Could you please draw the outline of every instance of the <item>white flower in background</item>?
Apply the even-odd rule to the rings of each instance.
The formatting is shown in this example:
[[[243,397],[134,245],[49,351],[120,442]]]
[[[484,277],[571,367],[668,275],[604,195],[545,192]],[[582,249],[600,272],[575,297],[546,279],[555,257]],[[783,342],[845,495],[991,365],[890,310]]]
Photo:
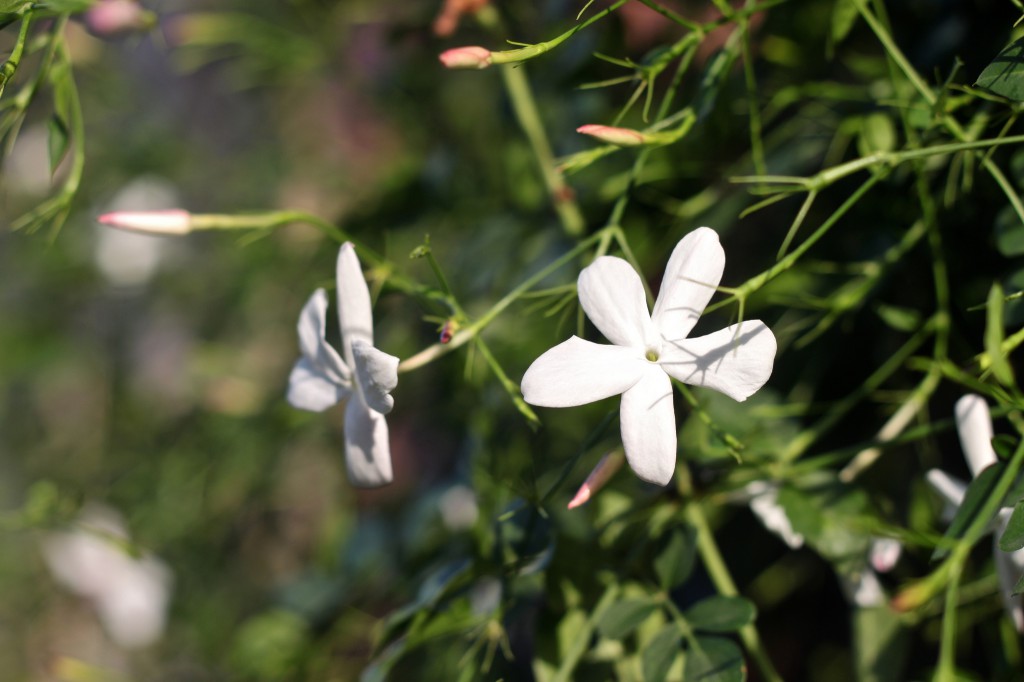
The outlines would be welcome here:
[[[997,456],[991,444],[994,431],[987,402],[979,395],[969,394],[960,398],[955,405],[954,414],[960,442],[972,477],[976,477],[987,467],[997,462]],[[1018,632],[1024,633],[1024,605],[1019,597],[1012,596],[1013,588],[1024,569],[1024,549],[1013,552],[1003,552],[997,544],[1005,529],[1012,513],[1012,509],[1000,508],[992,527],[994,560],[1000,584],[1000,593],[1007,613]],[[937,469],[930,469],[926,475],[927,481],[945,499],[950,518],[963,501],[967,487],[965,483]]]
[[[747,498],[750,509],[766,528],[775,534],[781,539],[792,549],[800,549],[804,543],[803,535],[795,531],[789,518],[784,509],[778,502],[779,485],[763,481],[753,481],[744,487],[741,494]]]
[[[173,581],[172,572],[162,561],[147,552],[137,557],[130,554],[128,537],[122,520],[114,510],[97,505],[89,505],[82,512],[73,531],[49,533],[43,541],[43,553],[48,567],[55,579],[76,594],[91,601],[104,627],[115,643],[124,648],[140,648],[156,642],[163,634]]]
[[[347,468],[352,484],[363,487],[374,487],[392,482],[392,470],[388,430],[384,415],[391,411],[394,401],[390,393],[397,384],[398,359],[373,347],[373,326],[370,295],[353,244],[346,242],[340,249],[336,269],[338,312],[344,354],[340,354],[325,340],[327,296],[323,289],[317,289],[303,308],[298,324],[299,345],[302,356],[291,371],[287,399],[292,405],[301,409],[320,412],[347,398],[344,429]]]
[[[679,241],[669,260],[653,314],[648,312],[641,278],[624,259],[602,255],[580,273],[578,280],[579,301],[590,320],[614,345],[596,344],[574,336],[536,359],[521,381],[525,401],[541,407],[572,407],[621,394],[620,428],[627,461],[640,479],[666,486],[673,474],[676,461],[677,438],[670,377],[688,384],[713,388],[740,402],[765,384],[771,373],[777,345],[771,330],[760,320],[746,321],[703,337],[687,338],[721,280],[725,258],[716,231],[702,226]]]

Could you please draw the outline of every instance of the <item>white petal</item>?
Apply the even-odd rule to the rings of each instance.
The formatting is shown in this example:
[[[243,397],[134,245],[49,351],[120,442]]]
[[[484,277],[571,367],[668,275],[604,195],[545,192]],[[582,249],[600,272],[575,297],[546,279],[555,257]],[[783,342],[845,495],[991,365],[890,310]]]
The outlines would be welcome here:
[[[778,489],[777,485],[769,485],[759,481],[754,481],[746,486],[745,490],[752,496],[749,502],[750,509],[760,520],[765,527],[777,535],[792,549],[800,549],[804,543],[804,537],[799,533],[795,532],[785,510],[777,501]]]
[[[887,600],[884,590],[874,571],[866,567],[860,570],[850,574],[839,573],[840,580],[848,599],[861,608],[873,608],[885,605]]]
[[[1013,588],[1021,576],[1024,565],[1024,550],[1019,550],[1015,552],[1004,552],[997,546],[1004,527],[1001,527],[994,537],[993,542],[994,560],[1000,585],[1000,595],[1007,613],[1019,633],[1024,633],[1024,606],[1020,595],[1012,596]]]
[[[770,378],[777,346],[775,338],[770,329],[759,320],[750,320],[705,336],[664,343],[659,364],[669,375],[687,384],[703,386],[717,390],[738,401],[742,401],[758,390]]]
[[[347,469],[351,483],[358,487],[378,487],[391,482],[393,478],[389,442],[389,435],[386,420],[381,413],[370,409],[357,393],[348,402],[345,415],[345,444]]]
[[[300,352],[314,364],[326,378],[337,383],[346,384],[350,381],[350,372],[334,348],[325,341],[326,323],[326,311],[328,303],[326,292],[322,289],[317,289],[309,299],[303,308],[297,326]]]
[[[350,366],[354,364],[350,346],[357,340],[373,345],[373,325],[369,290],[353,245],[347,241],[339,250],[336,273],[339,321],[342,335],[345,359]]]
[[[660,343],[651,321],[641,280],[631,265],[624,260],[616,257],[601,256],[580,273],[578,280],[578,294],[581,305],[589,318],[608,340],[617,345],[644,349]]]
[[[115,642],[124,648],[139,648],[155,643],[162,635],[165,628],[167,611],[173,577],[169,569],[159,560],[151,556],[138,559],[126,557],[126,562],[122,568],[114,571],[111,580],[116,582],[116,586],[95,601],[98,613],[107,631]]]
[[[957,429],[963,451],[972,475],[976,477],[984,469],[997,461],[997,456],[992,446],[993,428],[988,405],[980,395],[969,394],[960,398],[955,405],[954,412]]]
[[[879,537],[873,539],[869,548],[869,562],[876,571],[880,573],[887,573],[893,569],[898,561],[902,553],[902,545],[897,539],[886,537]]]
[[[398,380],[397,370],[399,359],[375,348],[360,340],[353,342],[352,347],[358,384],[367,405],[381,414],[387,414],[393,408],[394,400],[389,393],[397,386]]]
[[[296,408],[315,412],[321,412],[336,404],[346,397],[351,393],[350,389],[329,379],[315,367],[308,358],[302,356],[293,368],[289,378],[287,397],[288,402]]]
[[[955,508],[960,506],[966,493],[966,484],[950,476],[944,471],[937,469],[930,469],[926,474],[926,480],[946,501],[947,506],[944,512],[944,516],[948,514],[952,518],[951,510],[955,514]]]
[[[585,404],[623,393],[639,380],[647,364],[638,351],[619,346],[596,344],[573,336],[568,340],[548,350],[531,364],[522,380],[522,390],[525,401],[531,404],[544,407],[567,407]]]
[[[653,364],[649,364],[640,380],[623,394],[620,410],[620,429],[627,461],[638,477],[646,481],[664,486],[670,481],[676,464],[677,439],[671,382],[666,374]]]
[[[701,227],[686,235],[677,245],[668,262],[657,301],[652,315],[655,326],[666,339],[678,340],[686,337],[693,328],[720,283],[724,268],[725,256],[716,232],[708,227]]]

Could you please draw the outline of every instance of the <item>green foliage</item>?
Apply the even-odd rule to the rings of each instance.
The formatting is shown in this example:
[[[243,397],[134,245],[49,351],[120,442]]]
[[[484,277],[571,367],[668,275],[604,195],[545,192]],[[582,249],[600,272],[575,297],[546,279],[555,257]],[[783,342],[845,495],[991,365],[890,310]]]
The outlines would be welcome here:
[[[1024,101],[1024,38],[1014,42],[1002,50],[998,55],[979,75],[976,82],[977,86],[1017,102]]]

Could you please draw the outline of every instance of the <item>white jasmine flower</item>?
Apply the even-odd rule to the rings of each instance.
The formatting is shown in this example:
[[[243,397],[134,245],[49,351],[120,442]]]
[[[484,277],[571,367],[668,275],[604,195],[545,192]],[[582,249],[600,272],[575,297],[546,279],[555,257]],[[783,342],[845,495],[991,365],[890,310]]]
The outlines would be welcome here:
[[[173,574],[162,561],[148,553],[137,557],[130,555],[127,545],[128,537],[120,516],[109,508],[91,504],[82,513],[74,531],[49,533],[43,542],[44,559],[55,579],[76,594],[90,600],[95,608],[106,631],[117,644],[125,648],[144,647],[157,641],[163,633],[173,580]]]
[[[302,356],[291,371],[287,400],[297,408],[320,412],[347,398],[344,427],[347,470],[353,484],[363,487],[381,486],[392,481],[392,471],[388,430],[384,415],[391,411],[394,401],[390,393],[397,384],[398,359],[373,347],[373,324],[369,291],[352,243],[345,242],[339,252],[336,271],[338,310],[343,352],[341,356],[325,339],[327,296],[323,289],[317,289],[303,308],[298,324],[299,345]]]
[[[676,460],[677,438],[670,377],[689,384],[713,388],[742,402],[764,384],[770,376],[777,345],[771,330],[760,320],[746,321],[706,336],[687,338],[717,287],[723,273],[725,256],[715,231],[704,226],[688,234],[677,245],[669,259],[661,290],[652,314],[648,312],[641,278],[624,259],[602,256],[581,272],[577,283],[580,302],[588,317],[613,345],[596,344],[574,336],[536,359],[521,381],[525,401],[541,407],[565,407],[576,406],[621,394],[620,428],[627,461],[641,479],[665,486],[673,475]]]
[[[964,455],[973,478],[977,477],[985,468],[996,463],[998,458],[991,444],[993,429],[990,412],[986,401],[979,395],[969,394],[960,398],[955,405],[954,412],[957,429]],[[1003,552],[998,545],[999,540],[1006,528],[1012,513],[1011,509],[1001,508],[992,524],[994,561],[1000,584],[1000,593],[1007,613],[1018,632],[1024,633],[1024,605],[1019,597],[1013,596],[1013,588],[1024,569],[1024,549],[1013,552]],[[927,480],[945,500],[950,519],[962,502],[968,485],[938,469],[930,469],[926,475]]]

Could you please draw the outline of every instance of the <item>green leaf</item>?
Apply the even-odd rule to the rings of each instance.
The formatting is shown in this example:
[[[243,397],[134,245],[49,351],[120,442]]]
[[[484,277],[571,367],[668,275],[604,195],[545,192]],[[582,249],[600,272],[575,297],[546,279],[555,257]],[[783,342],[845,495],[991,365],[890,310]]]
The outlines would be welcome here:
[[[0,0],[0,14],[6,14],[19,12],[23,8],[31,3],[31,0]]]
[[[665,548],[659,553],[654,562],[654,568],[659,580],[659,585],[663,590],[668,591],[684,583],[691,573],[696,555],[695,546],[695,530],[687,525],[683,530],[677,530],[673,531]]]
[[[645,648],[642,654],[642,670],[644,682],[662,682],[666,677],[675,659],[680,652],[681,634],[678,628],[674,623],[666,626],[655,635]]]
[[[1001,346],[1004,339],[1003,309],[1004,303],[1004,296],[1002,286],[997,282],[992,285],[987,301],[987,314],[985,336],[985,350],[990,359],[993,375],[1002,384],[1008,386],[1014,384],[1014,379],[1012,370],[1001,350]]]
[[[1005,529],[999,540],[999,548],[1005,552],[1014,552],[1024,548],[1024,499],[1017,501],[1015,506]]]
[[[756,616],[756,608],[751,602],[741,597],[734,597],[717,595],[703,600],[684,612],[684,616],[690,626],[696,630],[712,632],[733,632],[748,624],[753,622]]]
[[[876,152],[885,152],[892,151],[896,145],[896,131],[892,121],[889,116],[881,112],[875,112],[862,119],[858,139],[858,148],[861,156],[867,156]]]
[[[729,74],[736,55],[734,51],[721,50],[714,54],[708,62],[699,87],[693,106],[699,120],[705,118],[712,110],[722,86]]]
[[[67,127],[61,119],[56,116],[50,118],[48,125],[48,151],[51,175],[54,173],[66,154],[68,148],[69,138],[69,132]]]
[[[1003,462],[998,462],[983,470],[970,484],[967,489],[963,500],[954,518],[944,536],[944,540],[958,540],[979,514],[981,508],[991,496],[1006,466]],[[950,542],[944,542],[936,548],[931,557],[933,561],[940,559],[948,553]]]
[[[921,316],[915,309],[894,306],[878,303],[875,308],[875,311],[885,324],[897,331],[906,332],[913,332],[918,330],[921,325]]]
[[[689,682],[742,682],[745,678],[745,666],[741,651],[735,643],[728,639],[717,637],[696,637],[687,652],[684,669],[684,681]]]
[[[852,29],[858,16],[858,10],[854,0],[837,0],[833,6],[831,21],[831,33],[830,35],[833,47],[838,46],[847,36]]]
[[[994,224],[997,248],[1003,256],[1010,257],[1024,255],[1024,225],[1011,206],[1007,206],[998,213]]]
[[[1018,445],[1018,439],[1008,434],[996,434],[992,440],[992,446],[999,458],[1005,460],[1009,460],[1016,449]]]
[[[980,74],[975,84],[976,86],[1015,101],[1024,101],[1024,39],[1019,39],[1002,50],[997,56]]]
[[[896,682],[906,679],[903,668],[907,657],[909,645],[909,631],[901,625],[900,616],[888,607],[855,609],[853,614],[854,646],[857,679],[867,682]]]
[[[626,599],[618,602],[610,607],[600,620],[597,627],[603,636],[613,639],[619,639],[629,634],[652,613],[658,608],[657,604],[649,599]]]
[[[1013,589],[1012,593],[1014,596],[1018,595],[1024,591],[1024,574],[1019,580],[1018,580]]]

